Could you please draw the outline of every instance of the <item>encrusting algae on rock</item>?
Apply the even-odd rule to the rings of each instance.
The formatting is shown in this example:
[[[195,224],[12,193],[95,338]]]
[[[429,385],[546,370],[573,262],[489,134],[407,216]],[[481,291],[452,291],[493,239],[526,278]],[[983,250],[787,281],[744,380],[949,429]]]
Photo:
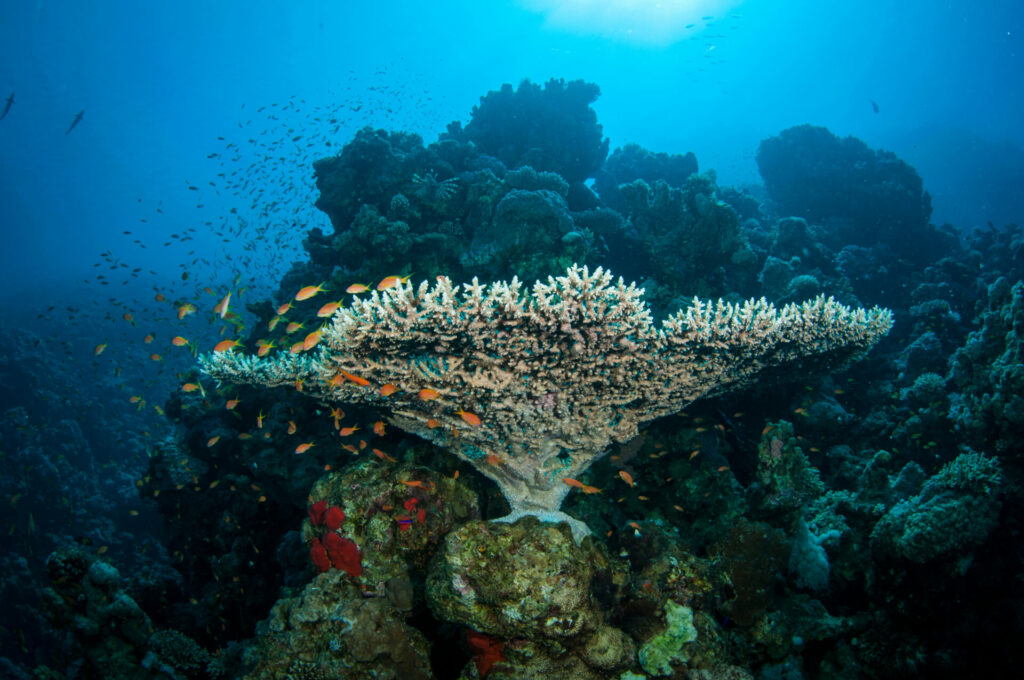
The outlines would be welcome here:
[[[568,521],[578,539],[588,531],[585,525],[558,510],[569,488],[562,480],[579,476],[614,443],[630,440],[643,422],[678,412],[694,400],[744,387],[764,369],[807,371],[816,366],[839,365],[865,354],[893,325],[888,309],[851,309],[825,297],[777,309],[764,299],[738,304],[695,301],[656,327],[639,289],[601,269],[573,266],[562,276],[535,282],[529,295],[520,281],[455,285],[445,277],[416,287],[404,282],[338,309],[315,350],[304,354],[279,353],[265,358],[219,351],[200,358],[203,371],[221,381],[291,387],[301,383],[303,392],[327,403],[368,403],[389,413],[391,423],[447,449],[496,482],[513,509],[506,522],[531,514],[545,521]]]

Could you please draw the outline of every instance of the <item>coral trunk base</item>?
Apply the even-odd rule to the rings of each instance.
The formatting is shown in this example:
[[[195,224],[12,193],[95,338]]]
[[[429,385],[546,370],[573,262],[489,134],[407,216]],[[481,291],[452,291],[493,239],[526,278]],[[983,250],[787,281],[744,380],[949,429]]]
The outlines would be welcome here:
[[[527,516],[534,516],[542,522],[559,523],[565,522],[569,525],[576,543],[580,544],[584,537],[591,535],[591,531],[585,523],[566,514],[559,510],[532,510],[514,509],[508,515],[492,520],[496,522],[513,523]]]

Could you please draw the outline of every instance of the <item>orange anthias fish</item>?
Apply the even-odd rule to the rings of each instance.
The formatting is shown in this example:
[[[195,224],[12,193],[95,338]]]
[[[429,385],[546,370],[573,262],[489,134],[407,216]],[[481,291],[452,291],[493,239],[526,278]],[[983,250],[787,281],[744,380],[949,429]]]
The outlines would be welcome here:
[[[343,437],[348,436],[352,434],[358,430],[358,426],[352,426],[350,427],[344,427],[339,430],[339,435]]]
[[[346,378],[351,381],[361,386],[367,386],[370,384],[369,380],[353,374],[343,370],[338,371]]]
[[[180,320],[186,316],[192,314],[196,312],[196,308],[193,304],[189,303],[184,303],[177,308],[177,318]]]
[[[400,283],[407,283],[411,276],[411,274],[405,277],[393,276],[386,277],[379,282],[376,288],[379,291],[383,291],[392,288]]]
[[[413,488],[431,489],[435,486],[431,481],[413,480],[405,480],[399,479],[398,481],[402,484],[408,487]]]
[[[587,494],[600,493],[600,489],[596,487],[586,485],[574,478],[563,478],[562,481],[568,486],[580,489],[582,492]]]
[[[265,357],[275,345],[271,342],[263,342],[258,345],[257,356],[261,357]]]
[[[286,333],[291,334],[303,328],[303,324],[298,322],[290,322],[286,327]]]
[[[379,449],[375,448],[372,450],[375,455],[382,460],[386,460],[392,463],[396,463],[397,460]]]
[[[237,347],[241,344],[238,340],[224,340],[216,344],[213,350],[216,353],[220,353],[231,350]]]
[[[472,426],[477,426],[481,425],[481,419],[478,415],[465,411],[460,407],[456,412],[462,419],[463,421]]]
[[[342,303],[339,301],[337,302],[330,302],[323,305],[318,311],[316,316],[323,318],[330,317],[335,313]]]
[[[632,488],[634,485],[634,480],[632,476],[628,472],[624,470],[620,470],[617,475]]]
[[[287,434],[292,435],[297,431],[297,427],[295,422],[293,421],[289,421],[288,424]]]
[[[150,333],[151,334],[147,334],[143,339],[144,344],[151,344],[155,339],[155,338],[154,334]]]
[[[305,351],[305,346],[303,341],[299,341],[292,344],[289,348],[289,353],[294,355]]]
[[[308,286],[304,287],[296,294],[294,299],[297,301],[303,301],[311,298],[321,292],[324,292],[323,283],[315,286]]]
[[[389,383],[384,385],[380,389],[381,395],[386,397],[391,395],[395,393],[398,389],[395,385]]]
[[[187,393],[189,393],[201,389],[200,385],[195,383],[186,383],[182,385],[182,390]]]
[[[276,313],[278,316],[282,316],[288,312],[292,306],[290,301],[281,305],[277,308]]]
[[[134,320],[132,314],[126,312],[123,316],[124,320],[128,322],[133,326],[135,326],[136,325]]]
[[[353,294],[357,294],[369,291],[369,287],[368,285],[356,283],[348,286],[345,290],[346,293]]]
[[[237,399],[231,399],[226,402],[225,407],[228,410],[234,410],[241,401]]]
[[[303,350],[307,351],[315,347],[320,342],[321,336],[321,331],[317,330],[310,333],[305,337],[302,343]]]
[[[422,388],[418,393],[419,398],[426,401],[436,399],[440,396],[439,392],[433,389],[429,388]]]
[[[333,425],[336,430],[340,429],[340,421],[345,415],[343,410],[339,407],[331,409],[330,417],[331,417],[333,421]]]
[[[172,345],[180,347],[189,345],[189,341],[185,338],[181,336],[175,336],[172,340]]]
[[[295,449],[295,453],[300,454],[304,453],[314,446],[316,444],[313,442],[308,442],[298,445]]]
[[[105,342],[97,345],[94,349],[94,356],[98,356],[104,352],[109,343]]]
[[[385,436],[385,424],[381,421],[376,421],[373,425],[373,432],[378,436]]]

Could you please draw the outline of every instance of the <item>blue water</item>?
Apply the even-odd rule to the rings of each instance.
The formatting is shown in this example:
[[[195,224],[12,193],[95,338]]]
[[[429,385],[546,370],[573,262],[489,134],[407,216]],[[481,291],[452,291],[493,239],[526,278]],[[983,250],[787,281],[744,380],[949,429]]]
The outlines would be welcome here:
[[[668,2],[646,12],[603,8],[604,2],[400,3],[383,13],[363,3],[324,3],[289,9],[278,3],[11,3],[0,20],[2,97],[15,93],[15,103],[0,129],[3,245],[0,267],[5,308],[66,297],[69,285],[89,274],[94,256],[107,248],[124,248],[123,229],[153,241],[200,219],[186,183],[206,186],[221,169],[206,156],[221,150],[217,135],[244,142],[267,125],[254,110],[274,102],[301,101],[284,120],[308,129],[313,111],[367,105],[347,115],[336,135],[317,125],[314,134],[340,142],[363,123],[416,131],[430,142],[449,120],[465,120],[480,95],[508,81],[584,78],[602,87],[595,108],[613,147],[632,142],[667,152],[692,152],[726,184],[756,181],[753,155],[761,139],[793,124],[812,123],[895,152],[917,168],[935,199],[936,221],[1000,223],[1021,209],[1014,183],[1000,177],[1020,177],[1024,136],[1018,118],[1024,104],[1021,70],[1022,11],[1012,3],[873,2],[822,4],[798,2]],[[285,148],[276,173],[283,185],[266,187],[265,201],[291,199],[309,192],[308,161],[325,150]],[[151,252],[132,254],[132,260],[170,278],[175,274],[169,262]],[[244,201],[223,191],[220,196],[204,196],[208,214]],[[209,239],[196,241],[198,251],[215,261],[231,251]],[[69,136],[63,133],[80,109],[84,120]],[[142,224],[159,204],[163,222]],[[299,215],[306,222],[318,219],[312,211]],[[980,192],[983,205],[966,208]]]

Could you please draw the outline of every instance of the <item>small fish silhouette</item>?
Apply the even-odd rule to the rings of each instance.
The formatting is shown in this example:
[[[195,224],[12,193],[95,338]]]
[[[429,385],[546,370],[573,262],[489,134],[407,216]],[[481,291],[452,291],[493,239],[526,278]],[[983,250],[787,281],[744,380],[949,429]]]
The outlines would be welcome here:
[[[14,103],[14,93],[12,92],[6,101],[5,107],[2,114],[0,114],[0,120],[6,117],[6,116],[12,107]]]
[[[878,104],[874,100],[870,100],[871,105],[873,110],[875,114],[878,114],[880,110]]]
[[[78,112],[75,117],[73,121],[65,133],[66,135],[70,133],[82,119],[84,113],[84,109],[83,111]]]

